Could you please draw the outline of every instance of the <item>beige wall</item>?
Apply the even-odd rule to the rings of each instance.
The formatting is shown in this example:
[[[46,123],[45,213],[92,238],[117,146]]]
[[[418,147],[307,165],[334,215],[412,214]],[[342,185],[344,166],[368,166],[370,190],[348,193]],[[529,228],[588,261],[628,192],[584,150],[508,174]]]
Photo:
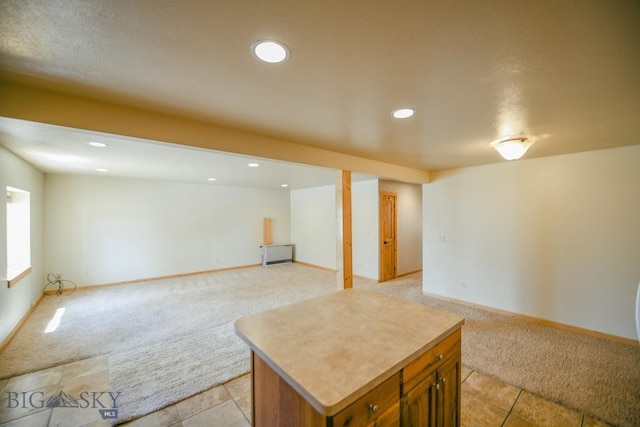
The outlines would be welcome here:
[[[352,184],[352,252],[353,274],[359,276],[369,278],[378,281],[379,276],[379,182],[377,179],[354,182]]]
[[[295,260],[331,269],[336,269],[336,232],[337,224],[336,215],[335,186],[332,185],[291,191],[291,237],[296,249]],[[353,274],[377,280],[379,275],[378,232],[378,180],[367,180],[352,183],[352,242]]]
[[[423,291],[632,339],[636,338],[634,319],[634,298],[640,275],[640,145],[622,148],[511,162],[447,171],[436,174],[431,184],[423,184],[424,236]]]
[[[290,191],[291,222],[291,241],[295,246],[295,260],[306,263],[330,269],[336,269],[336,206],[335,185],[330,185],[319,187],[294,190]]]
[[[273,242],[277,244],[288,243],[290,239],[290,211],[288,191],[223,186],[216,184],[198,184],[137,179],[54,174],[46,175],[45,260],[46,271],[58,273],[82,286],[119,282],[256,264],[261,262],[259,246],[263,243],[263,218],[272,218]]]
[[[31,255],[32,273],[20,281],[11,288],[7,288],[5,280],[0,280],[0,343],[4,340],[26,314],[33,303],[37,302],[44,284],[43,265],[43,174],[29,164],[0,146],[0,189],[4,190],[9,186],[30,192],[31,222]],[[0,208],[0,279],[4,277],[7,269],[6,214],[6,207],[3,202]]]
[[[397,232],[398,257],[397,274],[401,275],[422,270],[422,189],[420,185],[393,181],[381,180],[379,185],[381,191],[392,192],[397,194],[397,213],[398,217]]]
[[[395,192],[398,196],[398,262],[397,271],[399,275],[422,270],[422,222],[421,207],[422,190],[420,185],[374,179],[352,182],[352,209],[353,271],[354,275],[379,280],[379,191]],[[291,228],[292,240],[296,245],[296,260],[333,269],[336,268],[336,251],[335,186],[320,187],[291,191]]]

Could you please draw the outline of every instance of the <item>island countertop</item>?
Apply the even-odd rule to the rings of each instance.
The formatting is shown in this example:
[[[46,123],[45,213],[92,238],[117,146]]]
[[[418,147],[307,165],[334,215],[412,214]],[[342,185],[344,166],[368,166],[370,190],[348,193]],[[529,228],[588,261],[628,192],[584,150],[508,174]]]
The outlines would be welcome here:
[[[268,311],[240,318],[235,324],[236,332],[249,346],[260,357],[320,413],[327,416],[332,416],[389,378],[420,355],[462,326],[465,319],[457,315],[371,291],[347,289]]]

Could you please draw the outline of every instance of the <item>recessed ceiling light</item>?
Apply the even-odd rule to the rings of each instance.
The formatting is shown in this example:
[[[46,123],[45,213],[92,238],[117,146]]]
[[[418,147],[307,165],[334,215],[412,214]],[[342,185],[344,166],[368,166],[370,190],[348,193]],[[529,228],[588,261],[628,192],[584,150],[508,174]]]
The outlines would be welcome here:
[[[288,49],[281,43],[271,40],[263,40],[252,44],[252,50],[257,57],[264,62],[273,63],[278,63],[287,59],[289,55]]]
[[[414,115],[415,111],[414,109],[406,108],[401,108],[403,109],[398,109],[392,112],[393,117],[401,119],[404,118],[408,118]]]
[[[216,181],[216,178],[208,178],[208,181]]]
[[[281,184],[281,187],[286,188],[288,187],[288,184]]]
[[[88,144],[94,147],[98,147],[102,148],[103,147],[107,147],[107,144],[101,142],[97,142],[93,141],[91,142],[88,143]]]
[[[259,167],[259,164],[257,163],[248,163],[248,166],[251,167],[256,168],[254,167]]]
[[[97,169],[96,170],[96,171],[101,172],[108,172],[108,170],[103,168],[99,168]]]

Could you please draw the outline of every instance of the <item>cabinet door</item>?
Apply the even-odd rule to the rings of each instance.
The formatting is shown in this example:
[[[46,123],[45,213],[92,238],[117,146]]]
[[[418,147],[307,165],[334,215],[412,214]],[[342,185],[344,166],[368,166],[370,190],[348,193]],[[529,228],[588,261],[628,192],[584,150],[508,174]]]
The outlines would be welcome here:
[[[454,358],[448,361],[437,371],[436,376],[437,383],[436,387],[437,391],[437,423],[438,427],[455,427],[459,426],[460,392],[460,381],[461,377],[460,368],[460,359]]]
[[[401,415],[403,427],[436,427],[436,405],[437,391],[436,374],[432,373],[414,388],[406,393],[402,398],[402,404]]]
[[[400,406],[398,401],[396,404],[381,415],[372,423],[367,427],[400,427]]]

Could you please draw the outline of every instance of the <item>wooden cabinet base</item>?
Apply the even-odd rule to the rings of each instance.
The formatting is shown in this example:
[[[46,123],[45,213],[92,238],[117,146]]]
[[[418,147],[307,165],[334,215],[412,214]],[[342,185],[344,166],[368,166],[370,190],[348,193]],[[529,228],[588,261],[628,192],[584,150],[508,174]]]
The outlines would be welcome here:
[[[321,413],[254,352],[251,352],[252,364],[252,419],[254,427],[297,426],[313,427],[395,427],[404,426],[455,427],[460,425],[461,337],[459,329],[419,358],[336,414],[326,415]]]
[[[320,413],[302,396],[283,379],[264,361],[252,351],[252,393],[253,403],[252,420],[255,427],[289,426],[294,427],[304,426],[313,427],[335,427],[360,426],[399,427],[400,405],[399,398],[400,374],[395,375],[341,411],[332,416],[325,416]]]
[[[325,419],[296,391],[265,362],[252,351],[252,426],[257,427],[288,426],[295,427],[300,426],[319,427],[326,426]]]

